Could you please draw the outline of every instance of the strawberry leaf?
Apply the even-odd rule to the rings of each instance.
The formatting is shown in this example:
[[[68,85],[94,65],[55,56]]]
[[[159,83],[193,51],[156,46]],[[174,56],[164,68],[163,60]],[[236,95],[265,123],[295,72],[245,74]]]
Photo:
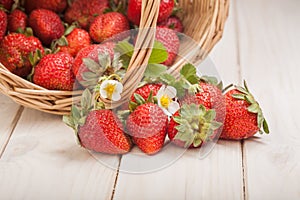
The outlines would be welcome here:
[[[253,103],[255,104],[251,104],[247,109],[249,112],[254,113],[258,113],[259,111],[259,107],[257,103]]]
[[[245,95],[243,94],[232,94],[232,96],[233,98],[241,100],[245,100]]]
[[[163,83],[165,83],[167,85],[172,85],[172,82],[173,84],[176,80],[175,77],[174,77],[171,75],[166,73],[164,74],[163,74],[159,77]]]
[[[85,65],[86,65],[89,70],[95,73],[97,73],[99,69],[103,68],[98,64],[98,63],[93,60],[89,58],[84,58],[82,59],[84,64]],[[103,70],[104,72],[104,69]]]
[[[162,74],[166,72],[167,68],[165,65],[152,63],[150,65],[149,63],[145,71],[144,76],[147,78],[154,78],[154,79],[159,77]]]
[[[158,41],[155,41],[153,47],[148,63],[162,63],[167,60],[168,56],[168,53],[166,49],[162,43]]]
[[[265,133],[269,134],[269,127],[267,122],[264,118],[263,125],[263,129]]]
[[[180,71],[180,74],[187,80],[192,84],[195,84],[199,82],[199,78],[196,74],[196,69],[192,64],[188,63],[189,64],[185,64]]]
[[[128,38],[126,41],[126,39],[117,43],[114,49],[115,51],[120,53],[120,55],[126,55],[130,57],[133,55],[134,47],[133,45],[128,42]]]

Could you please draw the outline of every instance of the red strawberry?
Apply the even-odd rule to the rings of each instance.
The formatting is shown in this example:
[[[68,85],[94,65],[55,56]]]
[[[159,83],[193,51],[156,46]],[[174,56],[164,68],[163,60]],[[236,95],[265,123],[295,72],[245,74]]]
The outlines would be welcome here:
[[[16,9],[9,15],[8,16],[8,31],[12,32],[16,32],[19,30],[17,29],[24,31],[27,26],[27,16],[23,11]]]
[[[181,32],[182,34],[183,30],[183,25],[180,19],[176,16],[170,16],[169,18],[164,21],[163,21],[157,25],[160,27],[163,27],[171,29],[177,32]]]
[[[189,104],[191,105],[184,104],[179,111],[176,112],[172,117],[168,127],[168,136],[173,143],[181,147],[190,148],[195,148],[200,147],[208,141],[215,139],[216,131],[222,124],[216,121],[215,122],[216,114],[215,110],[206,109],[203,105]]]
[[[66,37],[68,44],[67,46],[59,46],[61,52],[65,52],[70,53],[74,58],[80,50],[86,47],[91,45],[91,39],[88,33],[88,32],[83,29],[77,28],[75,28],[71,33],[66,36]]]
[[[151,91],[152,91],[152,95],[155,96],[161,87],[162,85],[160,84],[150,83],[148,84],[147,84],[141,87],[137,88],[132,96],[131,95],[131,100],[132,102],[136,102],[135,99],[134,94],[138,94],[139,95],[145,99],[147,99],[149,96]]]
[[[84,81],[83,76],[82,78],[83,73],[90,71],[87,66],[83,63],[83,58],[87,58],[91,59],[96,62],[98,62],[98,55],[100,54],[104,54],[105,52],[109,54],[112,60],[114,53],[113,49],[115,45],[115,44],[111,42],[109,42],[107,43],[96,45],[94,45],[87,47],[80,51],[79,52],[75,58],[73,66],[73,71],[76,76],[77,80],[80,82]]]
[[[41,43],[36,37],[30,36],[28,37],[22,34],[18,33],[12,33],[6,36],[5,36],[0,45],[0,61],[7,69],[13,73],[22,77],[26,77],[31,72],[32,68],[32,64],[30,63],[29,58],[30,53],[34,54],[37,50],[40,50],[43,55],[44,51],[43,47]]]
[[[156,39],[163,44],[166,49],[168,53],[168,57],[166,61],[161,64],[163,64],[169,66],[171,66],[174,62],[178,52],[180,43],[179,44],[179,39],[175,32],[173,30],[166,28],[162,28],[158,27],[156,31]]]
[[[61,21],[59,16],[54,12],[49,10],[43,9],[37,9],[33,11],[32,11],[29,17],[29,22],[30,28],[31,26],[33,30],[35,35],[46,45],[50,45],[52,41],[61,37],[64,33],[64,27],[62,21]]]
[[[74,82],[75,82],[75,78],[71,70],[71,69],[73,62],[73,57],[67,53],[61,52],[54,54],[49,54],[43,57],[40,61],[35,67],[34,71],[33,80],[34,83],[48,89],[53,90],[66,90],[70,91],[73,90]]]
[[[113,36],[123,32],[129,30],[129,25],[127,20],[125,16],[120,13],[116,12],[111,12],[99,16],[95,18],[95,19],[91,24],[89,29],[89,33],[91,37],[94,41],[99,43],[103,41],[112,37]]]
[[[2,40],[6,33],[7,29],[7,14],[2,10],[0,10],[0,41]]]
[[[132,137],[135,144],[144,152],[148,154],[154,154],[158,152],[163,146],[165,140],[168,117],[164,113],[162,109],[158,105],[151,103],[146,103],[137,107],[135,111],[130,114],[127,120],[127,129]]]
[[[2,5],[5,9],[10,11],[14,2],[14,0],[0,0],[0,5]]]
[[[51,10],[54,12],[59,13],[63,12],[67,6],[67,0],[37,0],[39,1],[33,0],[26,0],[25,3],[25,9],[27,13],[29,13],[34,10],[36,9],[40,9],[40,8],[44,9]]]
[[[109,5],[108,0],[75,0],[72,4],[66,11],[64,17],[65,21],[70,24],[76,21],[84,29],[88,29],[90,23],[94,20],[96,16],[103,14],[104,11],[109,8]]]
[[[201,81],[199,85],[200,85],[201,91],[196,93],[195,95],[187,95],[181,102],[181,104],[191,104],[193,103],[199,105],[203,105],[208,109],[215,109],[217,115],[216,119],[218,122],[222,122],[225,118],[225,100],[221,90],[216,86],[210,83],[205,82]]]
[[[226,104],[226,116],[223,130],[220,137],[224,139],[228,139],[237,140],[249,138],[258,132],[262,132],[269,133],[268,125],[263,115],[262,111],[257,102],[249,91],[245,82],[243,87],[238,87],[229,91],[225,94]],[[263,126],[263,132],[261,129]]]
[[[129,0],[128,5],[127,16],[130,21],[136,25],[139,25],[141,16],[141,10],[142,0]],[[173,10],[174,6],[174,0],[161,0],[160,6],[159,10],[158,23],[163,21],[167,19],[171,14]]]
[[[121,122],[114,113],[110,110],[94,110],[89,113],[87,117],[84,125],[79,128],[78,135],[81,145],[86,148],[93,151],[111,154],[123,154],[129,152],[131,148],[131,143],[129,137],[124,134],[123,130],[123,126]]]

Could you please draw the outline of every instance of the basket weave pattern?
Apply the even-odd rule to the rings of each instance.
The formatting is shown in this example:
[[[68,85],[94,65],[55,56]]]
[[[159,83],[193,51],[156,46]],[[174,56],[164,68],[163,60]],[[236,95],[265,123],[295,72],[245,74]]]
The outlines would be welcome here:
[[[201,62],[208,54],[217,42],[221,39],[225,22],[228,15],[229,5],[229,0],[180,0],[179,5],[183,11],[181,15],[185,29],[184,33],[194,39],[198,45],[190,44],[182,42],[180,49],[180,55],[185,55],[186,58],[193,63]],[[16,102],[21,105],[39,110],[45,112],[60,115],[69,114],[73,100],[80,97],[82,91],[60,91],[48,90],[21,78],[11,73],[0,62],[0,92],[8,96]],[[155,37],[155,32],[147,28],[155,28],[158,16],[159,6],[160,0],[142,0],[142,13],[141,17],[140,28],[136,42],[135,49],[125,76],[122,82],[124,89],[121,100],[117,102],[111,102],[105,99],[101,100],[106,104],[106,108],[114,108],[126,102],[137,86],[142,78],[147,65],[148,60],[150,56]],[[175,76],[187,59],[178,59],[173,66],[169,68],[168,72]]]

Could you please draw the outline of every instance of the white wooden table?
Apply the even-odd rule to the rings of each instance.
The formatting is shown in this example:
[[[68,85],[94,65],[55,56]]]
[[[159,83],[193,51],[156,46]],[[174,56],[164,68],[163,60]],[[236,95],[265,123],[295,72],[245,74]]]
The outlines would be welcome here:
[[[241,83],[243,79],[247,80],[250,88],[260,102],[270,127],[271,134],[260,136],[240,142],[230,141],[220,141],[209,156],[201,160],[191,156],[187,153],[172,165],[156,172],[137,175],[121,172],[109,168],[96,161],[87,151],[78,147],[75,142],[72,130],[63,124],[60,117],[21,107],[4,96],[0,94],[0,199],[155,199],[227,199],[231,200],[236,199],[300,199],[300,108],[299,104],[300,94],[299,86],[300,82],[300,36],[300,0],[232,0],[230,14],[223,37],[211,54],[225,83]],[[112,157],[117,163],[120,157]]]

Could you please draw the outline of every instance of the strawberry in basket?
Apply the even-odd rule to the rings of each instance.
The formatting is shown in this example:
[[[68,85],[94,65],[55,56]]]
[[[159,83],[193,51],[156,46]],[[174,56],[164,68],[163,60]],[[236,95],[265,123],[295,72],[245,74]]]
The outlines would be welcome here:
[[[52,10],[53,12],[60,13],[64,11],[66,9],[67,5],[67,0],[37,0],[39,1],[33,0],[26,0],[25,3],[25,9],[27,13],[29,13],[34,10],[37,9],[44,8],[42,9]]]
[[[4,10],[1,10],[0,8],[0,41],[2,40],[6,33],[7,29],[7,15]]]
[[[26,78],[30,73],[34,64],[30,60],[30,56],[32,57],[35,53],[39,57],[44,54],[44,49],[39,39],[33,36],[27,36],[23,34],[19,33],[12,33],[6,36],[5,36],[0,45],[0,61],[8,70],[17,75]]]
[[[24,32],[27,26],[27,22],[28,18],[26,14],[22,11],[18,9],[15,9],[15,10],[11,12],[12,13],[8,15],[8,31],[11,32]]]
[[[108,0],[75,0],[68,8],[65,13],[64,18],[65,21],[70,24],[74,22],[77,22],[80,26],[82,28],[88,30],[89,27],[91,22],[99,15],[103,14],[105,10],[109,9],[109,5]]]
[[[29,25],[33,30],[34,34],[41,40],[43,44],[47,46],[50,45],[53,40],[58,39],[64,34],[65,29],[61,20],[59,16],[54,12],[49,10],[43,9],[36,9],[30,13],[29,20]]]

